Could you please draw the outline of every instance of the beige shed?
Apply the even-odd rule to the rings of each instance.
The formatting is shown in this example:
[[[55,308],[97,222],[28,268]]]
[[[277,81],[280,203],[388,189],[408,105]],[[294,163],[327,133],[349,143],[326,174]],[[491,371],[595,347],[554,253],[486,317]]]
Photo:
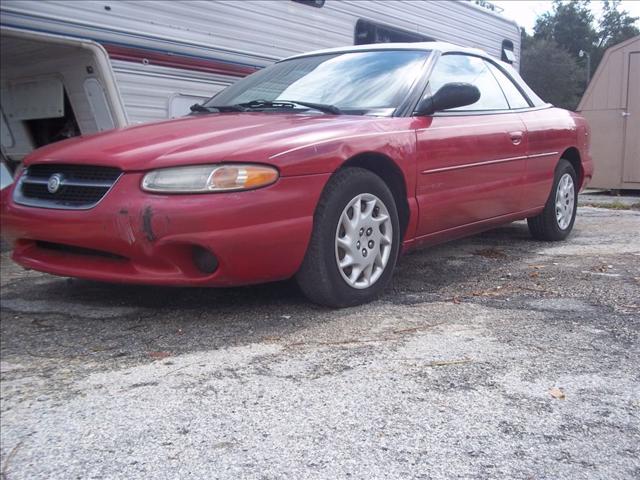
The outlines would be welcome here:
[[[593,188],[612,189],[640,189],[640,36],[636,36],[607,50],[578,106],[578,110],[588,121],[592,130],[591,151],[595,168],[594,177],[589,186]]]

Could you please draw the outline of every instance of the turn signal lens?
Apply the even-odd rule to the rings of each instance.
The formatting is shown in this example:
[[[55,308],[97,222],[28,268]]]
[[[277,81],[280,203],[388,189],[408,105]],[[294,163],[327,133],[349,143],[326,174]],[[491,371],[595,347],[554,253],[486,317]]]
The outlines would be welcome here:
[[[224,165],[205,165],[171,168],[155,170],[148,173],[144,176],[142,183],[142,190],[159,193],[199,193],[244,190],[267,186],[275,182],[279,176],[278,170],[271,166],[248,164],[228,164]]]

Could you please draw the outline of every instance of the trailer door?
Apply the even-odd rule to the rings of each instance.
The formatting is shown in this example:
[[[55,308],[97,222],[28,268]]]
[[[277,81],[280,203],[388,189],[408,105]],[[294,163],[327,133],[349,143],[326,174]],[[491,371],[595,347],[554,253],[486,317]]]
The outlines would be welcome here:
[[[19,162],[35,148],[78,135],[95,133],[127,125],[127,120],[107,52],[97,43],[87,40],[3,27],[0,31],[1,40],[2,68],[0,76],[0,112],[2,116],[2,154],[10,162]]]

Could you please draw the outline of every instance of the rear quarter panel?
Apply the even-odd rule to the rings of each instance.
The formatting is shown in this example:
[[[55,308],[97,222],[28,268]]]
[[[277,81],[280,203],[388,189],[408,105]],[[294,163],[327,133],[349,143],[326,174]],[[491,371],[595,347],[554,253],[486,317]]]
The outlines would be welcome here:
[[[591,154],[591,127],[585,118],[580,114],[572,112],[572,116],[576,124],[576,130],[577,142],[576,147],[578,150],[580,155],[582,170],[579,181],[580,190],[584,189],[591,181],[594,171],[594,167]]]
[[[585,138],[586,124],[582,118],[572,112],[557,108],[546,108],[525,112],[520,114],[527,130],[527,152],[528,156],[524,184],[524,195],[530,209],[544,206],[552,188],[555,169],[560,159],[565,152],[572,147],[578,149],[581,159],[588,158]]]

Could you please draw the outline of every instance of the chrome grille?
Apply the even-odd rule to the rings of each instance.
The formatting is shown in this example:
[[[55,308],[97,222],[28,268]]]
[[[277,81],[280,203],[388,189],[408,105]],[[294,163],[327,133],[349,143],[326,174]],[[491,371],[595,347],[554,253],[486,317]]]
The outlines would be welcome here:
[[[44,208],[73,209],[89,209],[96,205],[104,196],[114,184],[122,173],[118,168],[87,165],[53,164],[31,165],[20,178],[19,182],[14,191],[14,201],[19,204]],[[56,176],[57,185],[50,185],[51,178]]]

